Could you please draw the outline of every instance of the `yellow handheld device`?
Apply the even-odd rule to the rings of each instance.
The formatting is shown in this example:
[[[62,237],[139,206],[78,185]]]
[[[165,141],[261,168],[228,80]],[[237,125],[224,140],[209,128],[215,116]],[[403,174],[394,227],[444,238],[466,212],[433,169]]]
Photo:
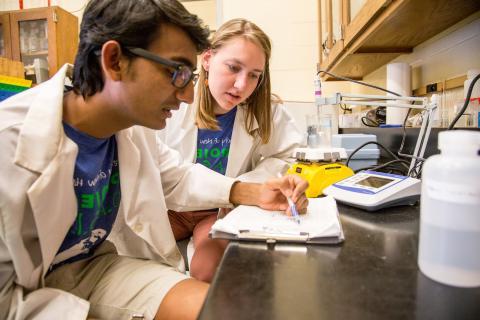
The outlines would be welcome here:
[[[306,197],[313,198],[323,194],[323,190],[327,187],[339,181],[354,175],[353,170],[341,163],[329,163],[315,162],[311,163],[305,162],[299,162],[292,165],[287,172],[289,174],[294,174],[298,175],[309,182],[309,186],[306,191]]]

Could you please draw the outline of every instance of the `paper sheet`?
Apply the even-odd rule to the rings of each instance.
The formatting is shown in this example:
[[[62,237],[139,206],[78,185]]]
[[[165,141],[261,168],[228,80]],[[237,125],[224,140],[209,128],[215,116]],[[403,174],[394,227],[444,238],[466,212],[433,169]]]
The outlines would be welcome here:
[[[336,236],[343,236],[340,223],[338,219],[338,213],[335,200],[331,197],[309,199],[309,204],[306,215],[300,215],[300,224],[298,224],[290,217],[280,212],[264,210],[253,206],[239,206],[230,212],[225,218],[218,220],[212,227],[212,231],[224,232],[237,235],[243,230],[247,230],[251,232],[259,232],[288,235],[298,235],[301,233],[308,233],[310,238]]]

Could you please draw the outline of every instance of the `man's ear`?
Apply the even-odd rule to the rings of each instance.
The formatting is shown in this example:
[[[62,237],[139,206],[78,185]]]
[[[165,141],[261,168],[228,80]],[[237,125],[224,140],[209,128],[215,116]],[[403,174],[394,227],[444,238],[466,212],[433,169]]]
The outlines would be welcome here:
[[[101,63],[103,71],[105,76],[115,81],[121,80],[122,72],[122,66],[125,67],[125,63],[124,58],[120,44],[116,41],[110,40],[103,44],[102,48]]]
[[[209,71],[210,60],[212,56],[212,50],[210,49],[206,49],[208,50],[204,51],[201,57],[202,61],[202,65],[205,71]]]

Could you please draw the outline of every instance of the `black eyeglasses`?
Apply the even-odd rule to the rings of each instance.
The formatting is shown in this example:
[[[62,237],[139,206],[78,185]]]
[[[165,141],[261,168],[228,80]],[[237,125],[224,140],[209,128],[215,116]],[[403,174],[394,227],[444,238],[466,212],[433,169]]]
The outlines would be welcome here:
[[[199,75],[194,73],[192,69],[184,64],[174,61],[163,58],[148,51],[144,49],[136,47],[128,47],[123,47],[134,55],[141,57],[171,68],[175,70],[172,76],[171,84],[175,87],[181,89],[185,88],[191,80],[195,86],[198,79]]]

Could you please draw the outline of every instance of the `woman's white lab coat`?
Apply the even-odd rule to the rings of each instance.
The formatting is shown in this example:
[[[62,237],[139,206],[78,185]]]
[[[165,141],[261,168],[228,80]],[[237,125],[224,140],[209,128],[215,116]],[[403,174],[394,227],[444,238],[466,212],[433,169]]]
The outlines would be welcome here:
[[[252,137],[246,130],[244,124],[246,113],[246,107],[238,106],[232,134],[227,166],[225,176],[234,177],[241,181],[254,182],[263,182],[268,179],[286,171],[292,159],[294,149],[300,146],[302,137],[293,119],[281,104],[272,106],[272,132],[268,144],[262,144],[259,137]],[[173,113],[172,118],[167,120],[167,128],[156,133],[158,138],[172,148],[180,152],[186,161],[195,163],[196,157],[198,128],[195,124],[195,106],[182,104],[179,110]],[[254,121],[253,131],[258,129],[258,122]]]
[[[62,103],[67,64],[50,80],[32,89],[13,97],[0,105],[0,192],[0,318],[17,319],[85,319],[89,308],[89,302],[64,291],[44,287],[44,277],[77,214],[77,201],[73,186],[73,174],[78,148],[64,133],[62,125]],[[192,210],[191,206],[208,208],[228,205],[230,190],[234,180],[212,172],[204,167],[182,162],[178,153],[163,145],[156,145],[155,131],[136,126],[121,131],[116,134],[119,161],[122,199],[120,207],[109,240],[113,242],[120,254],[129,256],[155,260],[182,270],[184,266],[167,217],[167,207],[179,210]]]

